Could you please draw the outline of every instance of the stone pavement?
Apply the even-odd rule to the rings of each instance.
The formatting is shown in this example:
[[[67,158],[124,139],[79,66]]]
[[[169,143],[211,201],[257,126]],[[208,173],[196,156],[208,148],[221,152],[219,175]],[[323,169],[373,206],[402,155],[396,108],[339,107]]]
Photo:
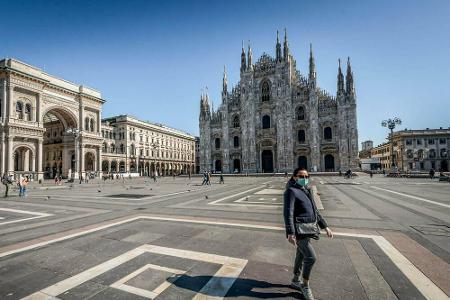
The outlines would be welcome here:
[[[200,186],[200,178],[162,178],[155,184],[152,180],[138,179],[102,183],[96,182],[41,188],[32,185],[26,198],[11,197],[0,201],[0,299],[222,299],[286,298],[302,299],[301,293],[289,287],[295,250],[285,239],[282,211],[282,191],[287,178],[269,177],[226,177],[224,185]],[[450,184],[422,179],[385,178],[377,174],[373,179],[365,175],[351,180],[340,177],[320,176],[312,177],[324,208],[321,212],[335,232],[333,240],[325,237],[313,242],[318,258],[311,279],[311,287],[317,299],[448,299],[450,294],[450,252]]]

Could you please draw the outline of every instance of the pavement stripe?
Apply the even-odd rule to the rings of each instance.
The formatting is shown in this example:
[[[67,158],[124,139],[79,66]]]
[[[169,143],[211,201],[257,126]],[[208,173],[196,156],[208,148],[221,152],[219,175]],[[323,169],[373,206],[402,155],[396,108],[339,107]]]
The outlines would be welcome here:
[[[433,204],[444,207],[449,208],[450,208],[450,205],[434,201],[419,197],[403,193],[391,190],[378,187],[374,186],[371,186],[371,188],[388,192],[406,197],[417,200]]]
[[[240,195],[248,193],[252,191],[257,190],[262,188],[261,186],[257,186],[259,187],[252,188],[239,193],[230,195],[208,203],[210,205],[218,205],[217,203]]]
[[[381,299],[390,300],[398,299],[393,292],[388,283],[387,283],[370,258],[357,240],[344,240],[343,242],[362,285],[369,300],[377,300]]]
[[[141,219],[168,221],[189,223],[202,224],[219,225],[246,228],[274,230],[279,231],[285,231],[284,226],[273,226],[262,224],[256,224],[237,222],[231,222],[226,220],[220,221],[216,219],[207,219],[176,217],[168,217],[143,215],[123,219],[103,225],[98,226],[92,225],[90,229],[66,235],[62,232],[60,237],[48,240],[44,238],[38,239],[38,243],[32,243],[24,247],[2,252],[0,252],[0,257],[4,257],[16,253],[22,252],[65,240],[101,230],[133,221]],[[347,232],[335,232],[335,236],[341,236],[356,237],[372,239],[420,292],[426,299],[448,299],[447,295],[419,270],[388,241],[382,236],[366,234],[362,234]]]
[[[448,278],[450,271],[450,265],[448,264],[440,258],[436,256],[427,249],[402,233],[396,232],[383,232],[382,235],[389,241],[429,278],[449,296],[450,296],[450,282]]]

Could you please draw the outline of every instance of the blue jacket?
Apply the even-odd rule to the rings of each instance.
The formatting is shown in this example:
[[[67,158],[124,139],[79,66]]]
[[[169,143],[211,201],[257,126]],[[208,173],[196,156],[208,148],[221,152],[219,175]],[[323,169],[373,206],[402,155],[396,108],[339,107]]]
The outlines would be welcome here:
[[[283,209],[286,233],[286,235],[296,234],[297,236],[301,238],[296,232],[295,227],[295,223],[310,223],[315,221],[317,215],[317,221],[320,228],[325,229],[328,225],[318,211],[312,194],[309,188],[305,188],[299,185],[291,178],[286,185],[286,189],[284,193],[284,209]]]

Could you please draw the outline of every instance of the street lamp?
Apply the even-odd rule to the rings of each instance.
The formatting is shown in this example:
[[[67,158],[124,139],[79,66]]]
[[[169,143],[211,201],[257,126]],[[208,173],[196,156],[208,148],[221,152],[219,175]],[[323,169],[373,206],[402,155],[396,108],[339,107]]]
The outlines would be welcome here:
[[[79,171],[78,162],[78,150],[79,146],[78,145],[78,141],[80,134],[81,131],[77,128],[71,127],[66,130],[67,135],[68,134],[74,136],[75,144],[75,165],[74,170],[71,175],[72,179],[76,178],[75,177],[75,172],[77,172]]]
[[[154,154],[153,156],[154,160],[154,164],[153,173],[154,177],[156,177],[156,150],[158,147],[158,143],[152,143],[151,145],[152,149],[152,153]]]
[[[383,120],[381,123],[381,126],[386,127],[390,129],[390,145],[391,165],[392,170],[395,166],[394,156],[393,149],[393,130],[395,129],[396,125],[401,125],[402,122],[400,118],[396,117],[395,117],[392,119]]]

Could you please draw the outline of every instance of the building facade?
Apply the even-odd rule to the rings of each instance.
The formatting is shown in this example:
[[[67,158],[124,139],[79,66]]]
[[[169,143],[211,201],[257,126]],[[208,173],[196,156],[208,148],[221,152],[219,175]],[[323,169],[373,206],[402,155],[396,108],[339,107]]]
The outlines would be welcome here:
[[[103,119],[101,133],[104,140],[102,146],[102,171],[108,173],[128,173],[137,176],[169,175],[190,174],[194,174],[195,158],[195,137],[175,129],[162,125],[139,120],[131,116],[125,115],[121,115]]]
[[[102,139],[100,132],[102,107],[105,101],[101,96],[100,92],[82,85],[75,84],[48,74],[37,68],[13,59],[2,59],[0,63],[0,132],[1,136],[0,153],[0,173],[18,174],[22,172],[33,175],[37,179],[52,178],[58,174],[64,177],[76,177],[87,172],[97,172],[101,163],[101,151]]]
[[[399,170],[408,171],[429,171],[430,169],[441,170],[445,172],[449,172],[450,159],[448,151],[450,147],[450,128],[428,129],[429,128],[421,130],[405,130],[394,132],[393,137],[394,159]]]
[[[198,174],[200,173],[200,139],[199,137],[195,137],[195,173]]]
[[[390,143],[384,143],[372,148],[370,151],[370,157],[374,159],[377,159],[380,165],[381,169],[389,170],[391,165],[391,160],[392,160],[391,156],[391,152]]]
[[[358,137],[356,111],[356,98],[353,75],[349,59],[347,63],[347,70],[345,82],[339,59],[336,96],[332,96],[317,86],[316,70],[312,47],[310,49],[308,78],[304,76],[297,70],[295,58],[291,55],[286,33],[282,47],[277,32],[277,39],[275,47],[275,57],[264,54],[254,63],[250,44],[247,53],[242,46],[241,58],[240,81],[229,91],[225,69],[223,77],[222,102],[217,110],[211,109],[208,94],[202,94],[200,102],[200,169],[227,172],[291,172],[293,168],[298,166],[312,171],[334,171],[358,167]]]

